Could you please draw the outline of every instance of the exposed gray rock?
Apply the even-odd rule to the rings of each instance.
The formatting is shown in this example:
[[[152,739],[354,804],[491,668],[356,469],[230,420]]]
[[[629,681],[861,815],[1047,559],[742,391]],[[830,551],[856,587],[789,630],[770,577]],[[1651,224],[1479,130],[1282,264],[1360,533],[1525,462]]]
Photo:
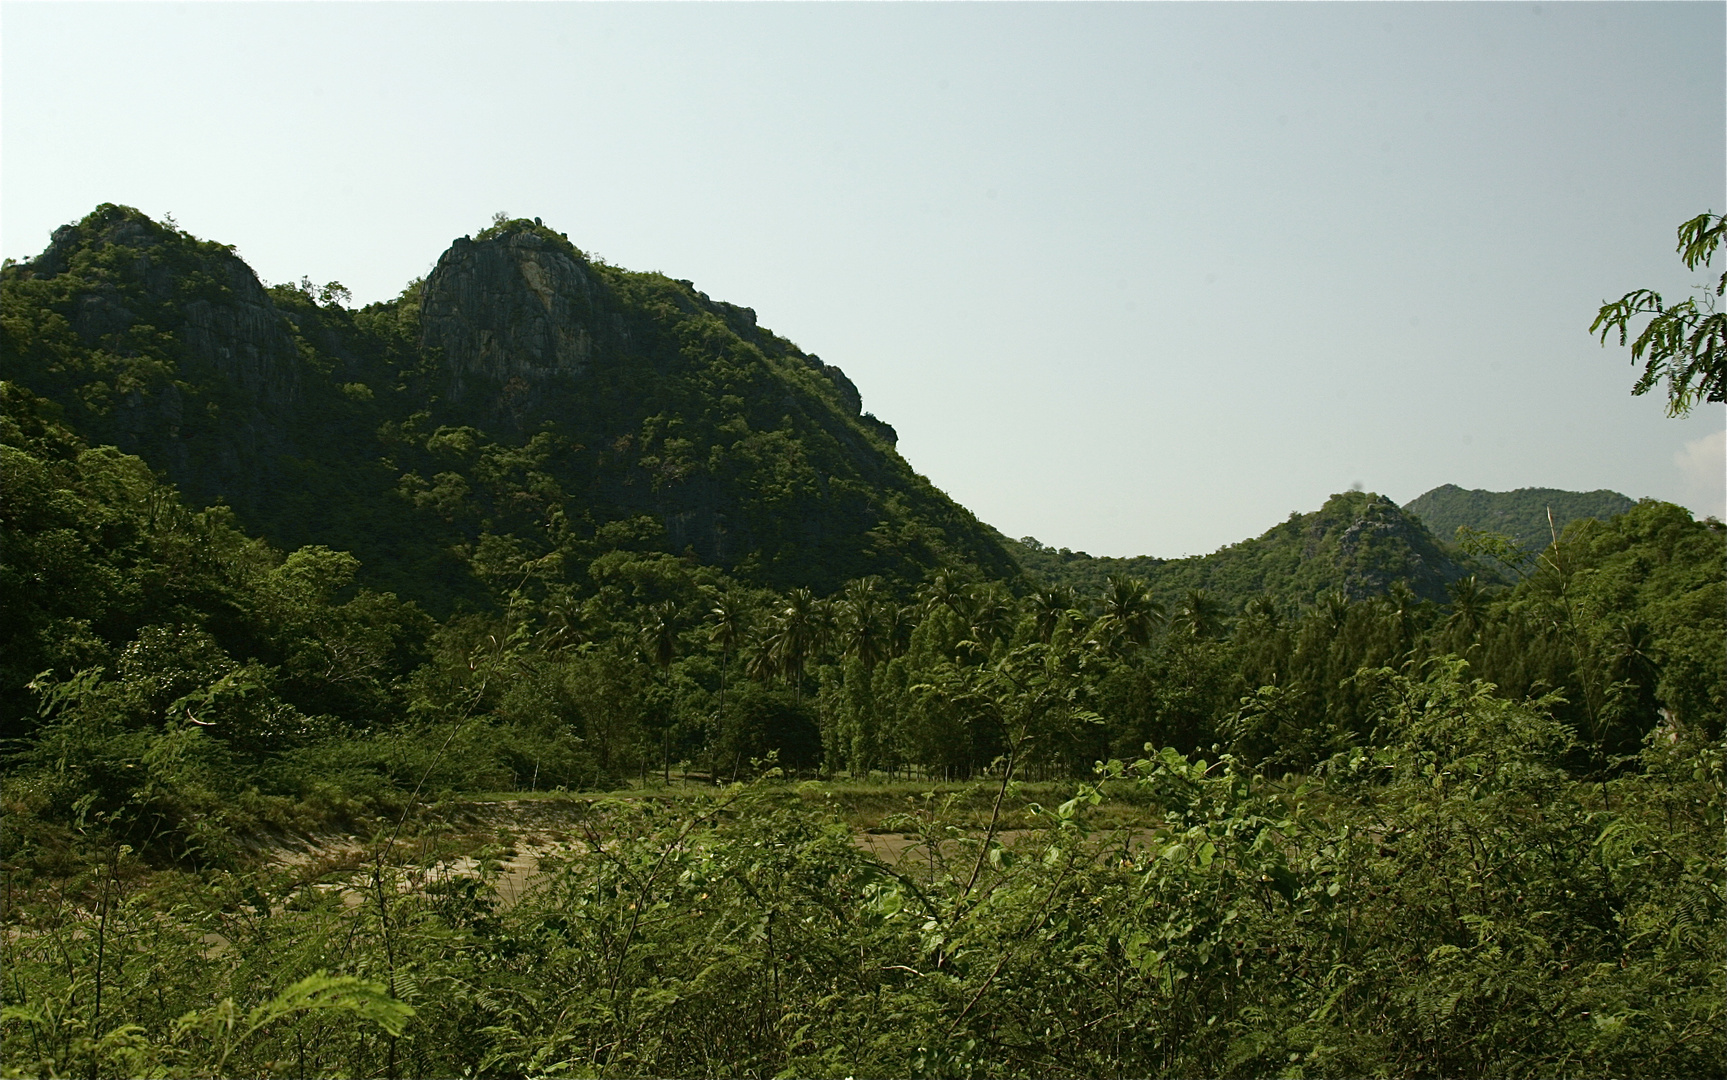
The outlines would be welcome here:
[[[67,321],[84,346],[130,361],[145,356],[152,362],[137,365],[124,385],[116,382],[99,395],[82,424],[85,436],[143,456],[199,501],[263,491],[270,462],[298,455],[285,426],[302,399],[308,371],[291,328],[253,271],[229,247],[197,241],[125,207],[105,206],[80,223],[57,229],[47,250],[18,268],[23,277],[37,280],[76,273],[78,284],[66,307]]]
[[[244,394],[269,407],[293,403],[299,396],[302,363],[295,344],[283,324],[282,317],[249,270],[239,263],[245,279],[230,281],[231,304],[215,304],[199,298],[183,306],[185,320],[180,329],[180,339],[189,354],[209,364],[234,381]]]
[[[861,395],[856,386],[839,367],[825,363],[817,354],[808,354],[803,357],[812,368],[826,377],[832,384],[837,392],[840,404],[850,415],[856,417],[862,414]]]
[[[1462,572],[1437,549],[1432,538],[1415,518],[1402,512],[1390,499],[1380,496],[1364,507],[1338,538],[1336,565],[1344,579],[1344,592],[1354,601],[1385,594],[1394,581],[1406,581],[1419,595],[1432,600],[1444,600],[1444,585]]]
[[[481,240],[457,239],[443,255],[425,285],[421,305],[421,330],[423,346],[439,350],[452,379],[451,399],[460,400],[473,376],[503,386],[518,380],[528,395],[549,377],[576,378],[583,373],[593,355],[602,320],[596,306],[598,287],[573,249],[533,232],[513,232]],[[604,319],[604,331],[615,334],[623,329]]]
[[[181,319],[157,329],[174,331],[185,359],[192,362],[186,373],[198,376],[201,368],[232,383],[263,408],[278,407],[294,402],[299,394],[301,358],[279,312],[252,270],[231,250],[210,244],[201,268],[215,277],[218,288],[198,299],[176,304],[178,273],[164,261],[162,250],[165,230],[151,222],[130,216],[110,219],[96,236],[85,236],[76,224],[55,229],[49,248],[22,267],[29,276],[42,279],[67,272],[78,248],[129,248],[125,279],[142,288],[145,305],[166,303],[178,307]],[[76,298],[72,326],[85,344],[107,346],[142,318],[113,283],[103,283]],[[178,424],[178,397],[170,408]]]
[[[871,413],[864,413],[861,417],[862,422],[891,446],[897,446],[897,430],[890,424],[877,418]]]

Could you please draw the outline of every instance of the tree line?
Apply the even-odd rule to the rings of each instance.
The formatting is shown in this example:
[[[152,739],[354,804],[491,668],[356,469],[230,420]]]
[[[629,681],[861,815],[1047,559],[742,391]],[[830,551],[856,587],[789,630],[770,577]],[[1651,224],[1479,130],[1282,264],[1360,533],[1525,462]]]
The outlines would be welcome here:
[[[1509,589],[1462,577],[1439,605],[1396,583],[1385,595],[1356,601],[1335,590],[1294,611],[1261,597],[1235,611],[1198,589],[1165,606],[1140,579],[1115,575],[1099,593],[943,570],[921,583],[864,576],[823,597],[804,587],[776,593],[664,551],[618,546],[572,576],[557,559],[475,551],[471,557],[496,588],[497,607],[433,620],[411,603],[356,585],[357,560],[315,545],[285,555],[242,533],[221,509],[189,510],[135,458],[84,445],[53,420],[50,405],[10,387],[5,439],[8,475],[6,649],[9,768],[45,821],[98,812],[131,819],[129,835],[197,859],[227,843],[224,822],[265,820],[309,804],[336,815],[429,785],[435,791],[590,789],[691,773],[727,783],[775,766],[810,776],[972,778],[1012,768],[1024,777],[1086,778],[1100,761],[1131,758],[1149,744],[1186,754],[1226,752],[1269,775],[1303,772],[1374,739],[1375,671],[1413,672],[1455,656],[1508,700],[1536,700],[1578,735],[1573,767],[1607,776],[1662,725],[1721,735],[1722,527],[1652,501],[1608,522],[1577,521],[1541,556],[1525,556],[1504,538],[1474,536],[1473,545],[1511,561],[1521,579]]]

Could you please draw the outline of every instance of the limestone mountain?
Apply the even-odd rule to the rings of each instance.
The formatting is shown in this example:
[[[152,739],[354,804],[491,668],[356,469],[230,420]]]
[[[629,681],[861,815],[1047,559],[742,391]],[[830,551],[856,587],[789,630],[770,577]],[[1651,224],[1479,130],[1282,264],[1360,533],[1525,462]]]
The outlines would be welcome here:
[[[1232,610],[1259,596],[1292,610],[1312,604],[1321,593],[1339,592],[1354,600],[1383,595],[1400,581],[1421,598],[1444,603],[1448,584],[1468,574],[1486,570],[1437,541],[1422,521],[1383,496],[1363,491],[1335,494],[1316,512],[1295,515],[1258,537],[1232,544],[1208,555],[1176,559],[1150,557],[1110,558],[1046,547],[1030,537],[1008,544],[1027,572],[1051,584],[1072,584],[1088,595],[1097,595],[1110,575],[1132,575],[1146,580],[1159,600],[1173,605],[1190,590],[1202,589]]]
[[[1526,552],[1535,553],[1544,549],[1570,522],[1582,519],[1607,520],[1636,506],[1635,500],[1609,489],[1581,492],[1544,488],[1524,488],[1508,492],[1463,489],[1448,483],[1431,490],[1404,505],[1403,510],[1420,518],[1436,536],[1450,541],[1459,527],[1509,534]]]
[[[681,555],[763,585],[829,588],[866,573],[914,583],[936,566],[967,562],[996,577],[1014,573],[1014,563],[990,531],[911,469],[896,451],[894,429],[863,411],[860,393],[843,372],[759,325],[752,309],[714,300],[686,281],[620,269],[588,256],[538,220],[505,220],[450,245],[430,275],[393,300],[351,310],[338,283],[264,286],[231,247],[198,239],[129,208],[108,205],[57,231],[45,252],[0,274],[0,376],[57,403],[82,437],[139,455],[197,504],[228,503],[246,528],[287,549],[313,542],[356,552],[372,582],[443,608],[522,573],[581,575],[590,560],[619,547]]]

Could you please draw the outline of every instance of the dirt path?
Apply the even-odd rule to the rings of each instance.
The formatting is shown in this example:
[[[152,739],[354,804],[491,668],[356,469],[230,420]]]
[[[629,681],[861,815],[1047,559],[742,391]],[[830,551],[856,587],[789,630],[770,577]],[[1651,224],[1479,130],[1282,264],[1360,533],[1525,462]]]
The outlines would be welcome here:
[[[504,909],[513,907],[549,878],[541,859],[580,858],[590,853],[580,828],[593,800],[517,800],[513,799],[430,807],[427,816],[435,827],[423,835],[398,842],[390,858],[403,872],[396,885],[399,894],[421,893],[438,883],[466,877],[487,877]],[[376,850],[354,835],[287,838],[267,849],[270,863],[295,870],[304,888],[322,893],[339,893],[345,906],[355,909],[362,904]],[[940,841],[938,853],[915,834],[857,829],[852,836],[857,849],[889,867],[913,874],[934,872],[938,859],[951,861],[965,854],[958,838]],[[1009,851],[1030,846],[1045,834],[1040,830],[1019,828],[998,830],[995,837]],[[1148,831],[1140,828],[1121,838],[1122,851],[1143,847]],[[441,858],[427,859],[434,847],[450,853]],[[972,830],[973,838],[981,839],[982,830]]]

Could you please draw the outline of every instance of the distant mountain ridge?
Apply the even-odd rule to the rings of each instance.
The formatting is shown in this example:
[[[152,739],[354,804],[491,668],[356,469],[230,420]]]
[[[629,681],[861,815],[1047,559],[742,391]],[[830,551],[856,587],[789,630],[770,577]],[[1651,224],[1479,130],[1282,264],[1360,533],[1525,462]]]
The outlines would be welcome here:
[[[1176,602],[1189,590],[1201,589],[1236,610],[1255,597],[1267,598],[1289,612],[1311,605],[1321,593],[1337,592],[1356,600],[1384,594],[1400,581],[1423,599],[1444,602],[1448,585],[1469,573],[1493,576],[1487,568],[1437,540],[1420,518],[1400,508],[1388,498],[1367,491],[1335,494],[1316,512],[1295,515],[1260,536],[1225,547],[1209,555],[1170,560],[1153,557],[1103,558],[1045,547],[1029,537],[1010,546],[1028,573],[1050,584],[1069,584],[1095,595],[1110,575],[1130,575],[1145,578],[1155,595],[1166,604]]]
[[[1608,520],[1633,508],[1637,501],[1607,488],[1583,493],[1551,488],[1523,488],[1507,492],[1465,489],[1449,483],[1431,490],[1403,505],[1403,510],[1420,518],[1437,538],[1447,542],[1453,540],[1459,527],[1509,534],[1526,552],[1535,553],[1545,549],[1570,522],[1582,519]]]
[[[1448,483],[1400,507],[1381,495],[1355,492],[1333,495],[1318,512],[1292,515],[1289,520],[1258,537],[1227,546],[1209,555],[1170,559],[1153,556],[1103,557],[1046,546],[1033,537],[1003,541],[1028,575],[1049,584],[1068,584],[1095,596],[1114,575],[1144,578],[1161,601],[1174,604],[1187,590],[1201,589],[1235,609],[1258,595],[1291,610],[1310,605],[1321,592],[1338,591],[1353,599],[1382,594],[1399,580],[1425,599],[1445,602],[1446,586],[1469,573],[1493,582],[1507,569],[1472,558],[1453,546],[1458,526],[1508,534],[1533,553],[1541,550],[1571,522],[1584,519],[1607,520],[1636,506],[1636,501],[1611,490],[1580,492],[1531,487],[1511,492],[1470,491]]]

